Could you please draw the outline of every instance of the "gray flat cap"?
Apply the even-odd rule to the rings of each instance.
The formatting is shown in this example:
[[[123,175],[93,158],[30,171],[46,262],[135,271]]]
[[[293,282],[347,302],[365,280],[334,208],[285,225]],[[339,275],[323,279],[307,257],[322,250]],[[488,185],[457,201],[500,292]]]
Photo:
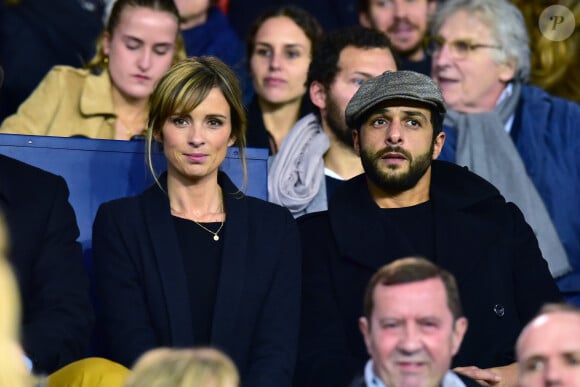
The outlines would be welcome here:
[[[441,92],[437,84],[428,76],[412,71],[387,71],[376,77],[370,79],[363,83],[347,105],[345,114],[347,126],[351,129],[358,129],[359,121],[368,111],[378,104],[387,101],[397,99],[421,102],[435,107],[442,116],[446,111],[445,103]]]

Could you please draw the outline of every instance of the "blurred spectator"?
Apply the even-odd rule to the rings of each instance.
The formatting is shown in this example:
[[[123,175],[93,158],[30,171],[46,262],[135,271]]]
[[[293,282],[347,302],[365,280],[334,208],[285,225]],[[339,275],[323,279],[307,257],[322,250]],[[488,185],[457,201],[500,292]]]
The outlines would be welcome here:
[[[236,367],[230,358],[218,350],[209,348],[189,349],[178,349],[161,348],[151,350],[141,356],[133,368],[126,382],[124,387],[239,387],[239,376]]]
[[[102,5],[100,0],[0,0],[0,64],[5,70],[5,82],[0,94],[0,121],[17,110],[18,106],[29,96],[52,67],[56,65],[83,66],[94,54],[94,45],[98,35],[102,29],[101,21]]]
[[[280,152],[272,157],[268,173],[268,188],[270,201],[287,207],[295,217],[312,212],[326,210],[328,200],[337,188],[345,181],[363,172],[360,158],[355,152],[351,130],[346,125],[344,114],[347,103],[363,82],[388,70],[397,70],[387,37],[379,31],[358,26],[327,32],[317,46],[308,73],[309,97],[318,110],[305,116],[295,124],[286,138]]]
[[[306,85],[308,69],[315,45],[322,34],[322,30],[316,19],[309,13],[301,8],[289,5],[266,10],[255,22],[248,37],[247,48],[251,76],[256,95],[248,107],[248,123],[247,146],[269,148],[272,155],[277,152],[284,138],[298,119],[312,110],[312,106],[306,94]]]
[[[244,0],[230,0],[228,7],[228,15],[231,25],[237,32],[239,36],[243,38],[247,36],[253,23],[263,10],[269,7],[291,5],[299,6],[313,15],[319,22],[325,31],[356,25],[358,24],[358,19],[355,4],[356,0],[254,0],[250,1]]]
[[[216,5],[221,9],[223,13],[227,15],[228,14],[229,6],[229,0],[216,0]]]
[[[468,322],[463,314],[457,282],[452,274],[426,259],[419,257],[409,257],[396,260],[379,268],[371,278],[366,288],[363,305],[363,316],[359,318],[359,328],[363,336],[370,358],[365,366],[363,376],[350,387],[403,387],[412,386],[435,387],[477,387],[482,386],[475,381],[449,369],[454,355],[458,352],[468,327]]]
[[[217,0],[175,0],[181,19],[180,26],[186,52],[188,56],[215,55],[233,69],[242,83],[243,97],[244,102],[248,103],[251,99],[253,92],[245,61],[245,52],[243,43],[230,25],[227,17],[216,4]]]
[[[64,179],[16,160],[0,155],[0,210],[5,214],[9,232],[9,242],[8,258],[14,267],[22,300],[22,341],[25,354],[31,362],[33,372],[41,374],[48,374],[67,364],[82,358],[87,354],[93,325],[93,309],[89,298],[88,279],[83,267],[83,258],[80,244],[76,241],[79,234],[73,209],[68,201],[68,188]]]
[[[114,5],[106,28],[97,45],[97,55],[86,65],[87,69],[78,69],[66,66],[58,66],[52,69],[33,93],[19,108],[17,113],[4,120],[0,131],[10,133],[61,136],[80,136],[96,138],[128,140],[135,136],[142,136],[147,122],[148,99],[156,82],[177,59],[184,57],[178,28],[179,14],[172,0],[118,0]]]
[[[508,0],[446,0],[433,17],[433,77],[440,87],[449,110],[444,123],[446,139],[440,158],[466,166],[495,185],[506,199],[517,204],[537,236],[542,255],[548,262],[551,272],[568,299],[575,298],[580,303],[580,226],[580,204],[576,193],[580,191],[580,133],[577,126],[580,121],[580,106],[572,102],[551,96],[542,89],[526,84],[530,71],[528,35],[521,12]]]
[[[62,387],[66,386],[77,387],[122,387],[130,370],[119,364],[104,358],[96,357],[89,357],[70,364],[49,375],[46,379],[46,387]]]
[[[437,5],[437,0],[418,0],[414,1],[402,0],[357,0],[357,7],[360,22],[363,26],[376,29],[386,34],[390,40],[394,51],[398,55],[399,61],[398,66],[399,70],[411,70],[427,75],[431,75],[431,56],[425,49],[425,41],[428,31],[429,20]]]
[[[34,382],[33,378],[28,371],[23,357],[23,353],[19,343],[20,331],[20,299],[15,277],[7,260],[8,246],[8,238],[6,229],[0,213],[0,317],[0,387],[32,387]]]
[[[567,304],[548,304],[543,307],[538,316],[527,325],[521,333],[516,346],[516,351],[518,359],[519,376],[518,387],[576,387],[580,386],[580,368],[579,364],[580,350],[580,309]]]
[[[521,0],[511,0],[522,11],[530,38],[531,58],[531,67],[530,82],[542,88],[551,94],[580,103],[580,0],[560,0],[556,1],[550,0],[533,1]],[[538,22],[543,11],[548,7],[556,4],[567,7],[574,16],[575,24],[575,29],[570,37],[560,41],[556,41],[546,38],[538,27]]]

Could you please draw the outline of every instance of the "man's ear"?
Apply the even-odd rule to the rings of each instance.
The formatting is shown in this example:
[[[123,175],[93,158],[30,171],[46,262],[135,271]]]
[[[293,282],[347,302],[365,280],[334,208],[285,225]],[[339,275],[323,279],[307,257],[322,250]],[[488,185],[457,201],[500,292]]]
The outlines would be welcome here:
[[[498,64],[499,68],[499,80],[504,83],[506,83],[506,84],[514,79],[517,67],[517,62],[515,59],[511,59],[506,62],[502,64]]]
[[[432,158],[434,160],[438,158],[441,152],[445,142],[446,135],[442,130],[436,137],[434,143],[434,148]]]
[[[358,321],[359,329],[362,335],[369,355],[372,356],[371,336],[370,331],[370,325],[366,317],[360,317]]]
[[[468,328],[468,320],[464,317],[459,317],[454,323],[452,335],[452,354],[454,355],[458,352],[463,339]]]
[[[358,16],[360,25],[367,28],[372,28],[372,24],[368,14],[364,12],[359,12]]]
[[[310,85],[309,90],[310,99],[314,105],[320,109],[325,109],[326,105],[326,91],[324,85],[317,81],[313,81]]]
[[[359,130],[352,130],[352,134],[354,147],[355,152],[360,158],[360,135]]]

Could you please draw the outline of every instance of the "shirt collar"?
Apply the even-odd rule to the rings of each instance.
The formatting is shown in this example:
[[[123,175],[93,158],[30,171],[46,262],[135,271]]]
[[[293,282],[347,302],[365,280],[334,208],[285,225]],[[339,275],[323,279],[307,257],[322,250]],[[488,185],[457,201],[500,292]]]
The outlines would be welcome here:
[[[513,91],[513,85],[510,81],[507,85],[502,92],[499,97],[496,103],[496,107],[500,105],[503,101],[512,95]],[[504,130],[508,133],[510,133],[514,118],[515,113],[514,115],[513,113],[507,120],[504,124]]]
[[[379,377],[375,374],[374,369],[373,362],[372,360],[368,360],[365,366],[364,374],[365,382],[367,387],[386,387],[386,386]]]
[[[80,102],[80,109],[82,113],[87,116],[98,115],[115,115],[112,99],[112,84],[107,70],[105,68],[100,75],[88,74],[82,91]]]
[[[372,360],[368,360],[365,366],[364,375],[365,382],[367,387],[387,387],[385,383],[375,374]],[[458,375],[451,371],[447,371],[442,380],[441,387],[466,387],[462,380],[460,379]]]
[[[496,103],[496,107],[500,105],[503,101],[511,95],[513,91],[513,87],[512,83],[508,83],[500,95]]]

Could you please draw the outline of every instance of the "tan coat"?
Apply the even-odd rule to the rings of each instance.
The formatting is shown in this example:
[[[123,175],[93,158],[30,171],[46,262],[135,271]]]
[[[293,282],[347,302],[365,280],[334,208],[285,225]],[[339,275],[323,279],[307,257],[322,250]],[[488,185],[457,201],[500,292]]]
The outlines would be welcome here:
[[[15,114],[8,117],[4,120],[0,129],[1,133],[25,134],[68,137],[73,136],[84,136],[92,138],[109,139],[114,139],[115,133],[115,121],[116,117],[113,106],[110,79],[107,71],[100,75],[92,75],[88,70],[75,68],[67,66],[54,66],[29,97],[20,106]]]

